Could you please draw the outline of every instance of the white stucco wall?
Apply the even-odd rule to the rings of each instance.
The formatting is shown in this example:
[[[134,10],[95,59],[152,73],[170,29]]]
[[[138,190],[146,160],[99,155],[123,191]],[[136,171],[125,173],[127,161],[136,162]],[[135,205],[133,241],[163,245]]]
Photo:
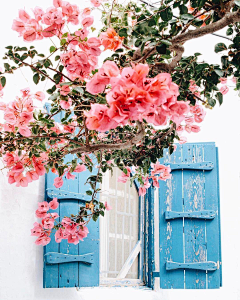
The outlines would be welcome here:
[[[0,173],[0,300],[64,300],[68,299],[75,300],[90,300],[94,299],[105,300],[128,300],[137,299],[158,300],[197,299],[214,300],[240,300],[240,277],[239,273],[240,265],[240,240],[239,236],[240,224],[240,159],[239,150],[240,142],[239,123],[240,101],[235,92],[231,92],[226,96],[223,106],[208,112],[200,133],[190,135],[188,141],[195,142],[202,142],[215,141],[219,149],[222,235],[223,279],[223,287],[218,290],[176,290],[146,291],[129,288],[102,288],[75,290],[77,289],[42,289],[42,248],[34,244],[34,237],[30,237],[30,229],[36,220],[34,214],[36,207],[36,201],[43,201],[44,183],[43,177],[39,182],[31,183],[28,188],[18,188],[8,184],[5,175]],[[39,1],[35,0],[9,0],[2,4],[0,12],[0,27],[1,37],[0,56],[4,53],[3,47],[12,44],[23,44],[22,40],[17,38],[17,34],[10,29],[12,20],[17,14],[18,7],[32,8],[38,6],[49,7],[52,1],[46,0]],[[214,46],[220,39],[210,36],[200,40],[189,43],[187,53],[200,52],[204,54],[203,58],[209,61],[214,59]],[[10,100],[18,94],[20,89],[28,86],[33,87],[35,91],[44,89],[44,85],[36,89],[30,81],[26,82],[25,78],[19,73],[6,88],[6,99]],[[44,44],[48,50],[50,46],[47,41],[38,44],[44,52]],[[23,73],[27,76],[28,72],[24,69]],[[214,62],[219,62],[217,57]],[[83,2],[78,0],[79,4]]]

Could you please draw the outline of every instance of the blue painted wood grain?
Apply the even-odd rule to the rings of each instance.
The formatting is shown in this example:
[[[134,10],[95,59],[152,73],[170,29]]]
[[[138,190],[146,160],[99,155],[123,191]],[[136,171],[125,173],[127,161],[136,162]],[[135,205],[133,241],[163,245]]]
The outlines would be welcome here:
[[[185,243],[184,252],[185,256],[184,263],[206,262],[207,249],[205,231],[205,220],[192,219],[184,218],[184,237]],[[183,184],[184,206],[184,212],[193,211],[200,211],[205,209],[205,204],[204,171],[195,169],[197,170],[183,170]],[[185,270],[185,289],[206,289],[206,272],[195,270]],[[183,146],[183,159],[185,163],[198,163],[204,161],[204,147],[200,145],[187,144]]]
[[[219,170],[219,156],[218,149],[216,146],[216,154],[217,168],[217,172],[218,190],[218,213],[219,219],[218,217],[219,230],[219,259],[220,277],[220,287],[222,287],[222,259],[221,242],[221,221],[220,204],[220,187]]]
[[[206,231],[207,235],[207,258],[212,261],[219,262],[220,260],[220,253],[219,246],[220,242],[219,237],[220,236],[219,231],[219,217],[220,217],[218,213],[219,205],[218,180],[218,168],[214,168],[210,173],[205,172],[206,183],[205,181],[206,197],[206,209],[216,210],[217,217],[209,223],[207,223]],[[219,288],[220,284],[220,268],[214,272],[208,273],[208,288]],[[216,149],[214,143],[205,146],[205,159],[210,160],[217,164]]]
[[[184,270],[166,271],[166,265],[167,261],[177,261],[183,262],[184,257],[183,248],[183,219],[171,220],[166,222],[164,213],[167,211],[183,211],[182,186],[182,170],[176,170],[171,179],[166,180],[166,182],[160,180],[159,183],[160,186],[159,191],[159,215],[160,221],[159,225],[160,241],[160,287],[166,289],[177,288],[181,289],[184,288]],[[165,151],[164,158],[160,159],[160,163],[163,163],[167,165],[170,163],[182,163],[182,146],[178,144],[176,151],[171,156]]]
[[[218,162],[217,151],[214,143],[196,143],[190,144],[178,145],[177,151],[173,153],[172,157],[165,153],[164,158],[159,161],[165,164],[172,163],[176,163],[176,158],[178,164],[184,163],[189,164],[209,162],[212,162],[214,167],[210,170],[196,169],[191,169],[175,170],[172,174],[172,179],[165,182],[160,182],[159,196],[160,204],[160,284],[161,288],[179,288],[196,289],[219,288],[221,284],[221,249],[219,189],[218,166]],[[193,213],[198,212],[208,210],[214,213],[215,217],[211,220],[188,218],[183,217],[183,223],[179,223],[177,228],[174,227],[180,219],[165,220],[163,215],[164,211],[191,212]],[[215,266],[213,271],[184,269],[185,270],[172,270],[166,271],[166,261],[178,263],[203,263],[212,262]],[[184,273],[177,273],[180,271]]]

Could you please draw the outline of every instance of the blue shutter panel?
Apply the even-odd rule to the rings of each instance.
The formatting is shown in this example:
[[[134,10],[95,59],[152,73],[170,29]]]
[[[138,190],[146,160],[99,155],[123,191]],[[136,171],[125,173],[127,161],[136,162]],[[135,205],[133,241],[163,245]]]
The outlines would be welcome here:
[[[77,287],[91,287],[99,285],[99,222],[94,222],[92,219],[87,225],[89,232],[88,236],[83,241],[76,245],[67,243],[67,240],[64,240],[59,244],[55,242],[54,232],[52,235],[50,243],[44,247],[44,259],[43,282],[43,288],[50,288]],[[54,197],[58,197],[59,205],[58,209],[53,211],[58,213],[61,221],[65,216],[69,216],[72,214],[77,214],[80,206],[85,205],[85,202],[91,200],[90,196],[86,195],[86,190],[90,189],[89,184],[85,184],[88,177],[97,173],[97,169],[95,167],[91,173],[87,170],[80,173],[72,173],[76,176],[74,180],[63,178],[64,182],[63,186],[59,189],[56,189],[53,184],[54,182],[54,178],[58,176],[51,172],[46,175],[45,188],[45,201],[51,201]],[[73,159],[73,155],[68,155],[65,161],[70,161]],[[60,121],[61,114],[55,116],[55,121]]]
[[[219,205],[218,154],[214,143],[198,143],[190,144],[178,145],[176,151],[170,156],[166,151],[164,157],[160,161],[161,163],[172,166],[172,178],[165,182],[160,181],[159,195],[160,207],[160,287],[168,290],[172,288],[179,289],[206,289],[219,288],[221,284],[220,216]]]

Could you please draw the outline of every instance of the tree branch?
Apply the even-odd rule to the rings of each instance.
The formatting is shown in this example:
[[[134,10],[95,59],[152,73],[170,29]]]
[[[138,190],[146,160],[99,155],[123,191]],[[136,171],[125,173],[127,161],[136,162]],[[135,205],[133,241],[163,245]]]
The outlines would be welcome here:
[[[207,34],[213,33],[222,29],[228,25],[240,21],[240,10],[231,13],[227,13],[222,19],[218,21],[205,26],[194,30],[189,30],[189,31],[179,35],[172,38],[171,42],[174,44],[185,43],[186,41],[201,37]]]
[[[83,146],[80,148],[75,149],[69,152],[72,154],[84,152],[92,152],[100,150],[118,150],[129,149],[134,145],[140,142],[143,138],[145,134],[145,129],[143,125],[143,124],[138,121],[137,120],[138,129],[139,129],[137,134],[132,138],[128,141],[124,143],[112,144],[94,144],[87,146]]]
[[[173,37],[171,41],[172,45],[170,48],[171,51],[176,51],[177,55],[175,56],[170,64],[159,63],[157,68],[160,68],[167,71],[167,72],[171,72],[177,65],[177,64],[181,59],[184,49],[182,45],[187,41],[190,40],[201,37],[207,34],[211,34],[222,29],[228,25],[235,23],[240,21],[240,10],[234,12],[226,14],[222,19],[218,21],[205,26],[205,27],[198,28],[194,30],[190,30],[177,36]],[[133,60],[136,64],[146,59],[153,54],[156,50],[156,46],[152,47],[146,47],[142,54],[140,49],[136,50],[133,56]]]

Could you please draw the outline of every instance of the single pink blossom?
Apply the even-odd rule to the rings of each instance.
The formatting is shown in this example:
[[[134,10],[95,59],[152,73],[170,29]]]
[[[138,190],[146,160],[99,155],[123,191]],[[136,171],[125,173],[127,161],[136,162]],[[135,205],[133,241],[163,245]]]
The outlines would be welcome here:
[[[34,94],[35,99],[40,100],[38,101],[43,101],[45,98],[45,94],[43,92],[39,91]]]
[[[53,198],[53,200],[49,202],[49,205],[50,209],[54,210],[58,208],[59,204],[57,200],[57,198]]]
[[[63,183],[63,181],[62,177],[56,177],[54,180],[54,185],[57,189],[58,188],[62,187]]]
[[[228,93],[229,89],[228,86],[224,85],[220,88],[220,90],[219,91],[224,95]]]
[[[105,204],[105,209],[108,211],[112,209],[112,208],[106,201],[105,203],[104,206]]]

